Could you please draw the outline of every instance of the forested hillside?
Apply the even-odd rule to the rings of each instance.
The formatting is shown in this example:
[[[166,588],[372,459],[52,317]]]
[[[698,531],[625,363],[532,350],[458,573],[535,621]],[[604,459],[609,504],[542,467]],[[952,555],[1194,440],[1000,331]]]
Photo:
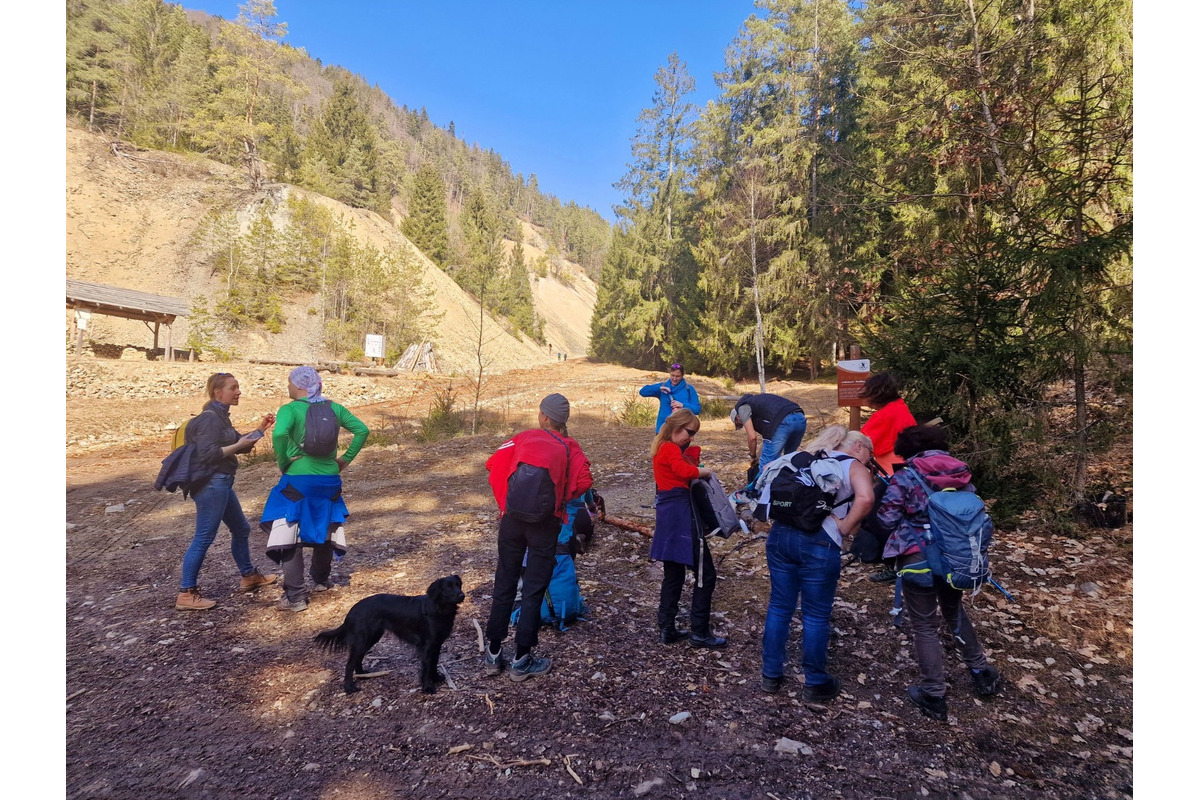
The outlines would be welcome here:
[[[655,93],[639,119],[615,238],[602,268],[591,346],[599,358],[649,368],[684,359],[704,373],[816,375],[858,343],[876,371],[891,368],[903,378],[914,411],[948,420],[990,490],[1073,474],[1071,494],[1083,494],[1087,457],[1130,421],[1098,399],[1105,391],[1128,394],[1132,332],[1132,10],[1130,0],[1008,0],[984,4],[967,0],[761,0],[727,50],[719,100],[699,109],[691,100],[696,82],[674,54],[657,72]],[[1043,445],[1018,474],[1008,470],[1018,445]],[[1044,471],[1059,455],[1074,463]]]
[[[565,270],[572,260],[596,277],[610,238],[609,224],[598,214],[539,191],[535,176],[515,175],[498,153],[457,139],[451,122],[445,130],[433,124],[423,109],[399,105],[365,80],[334,65],[326,66],[285,42],[286,26],[270,0],[248,0],[235,22],[225,21],[158,0],[68,1],[66,101],[68,116],[83,127],[125,145],[211,158],[239,169],[250,195],[239,199],[224,197],[206,210],[190,242],[189,253],[226,278],[224,287],[195,309],[192,345],[214,347],[222,330],[247,329],[278,334],[289,322],[281,312],[291,293],[314,292],[325,344],[334,355],[351,356],[365,326],[384,327],[394,352],[418,337],[410,305],[421,297],[401,298],[411,268],[401,251],[363,247],[341,219],[318,204],[294,196],[279,208],[274,184],[291,184],[357,209],[373,211],[402,228],[408,239],[506,324],[538,343],[544,342],[543,323],[535,312],[530,276]],[[543,261],[515,262],[503,255],[505,240],[520,241],[522,220],[544,231]],[[256,210],[248,221],[244,212],[250,197]]]

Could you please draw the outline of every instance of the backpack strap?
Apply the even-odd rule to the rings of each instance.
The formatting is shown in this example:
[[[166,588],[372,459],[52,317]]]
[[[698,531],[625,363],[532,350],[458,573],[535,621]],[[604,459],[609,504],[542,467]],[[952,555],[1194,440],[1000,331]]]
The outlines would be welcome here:
[[[564,440],[560,438],[548,429],[543,429],[554,439],[564,446],[566,453],[566,465],[564,483],[561,497],[555,510],[556,516],[560,509],[565,508],[567,501],[567,493],[569,492],[570,470],[570,453],[569,446]]]

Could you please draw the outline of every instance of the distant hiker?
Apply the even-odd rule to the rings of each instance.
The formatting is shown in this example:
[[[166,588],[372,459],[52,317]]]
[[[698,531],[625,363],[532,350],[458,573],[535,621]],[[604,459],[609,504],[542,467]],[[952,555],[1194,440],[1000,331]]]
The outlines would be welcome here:
[[[884,551],[885,558],[895,558],[901,577],[903,600],[912,630],[914,654],[919,673],[918,682],[907,689],[907,697],[925,715],[938,720],[947,720],[946,685],[942,646],[939,636],[938,609],[951,633],[954,645],[968,668],[974,692],[982,698],[995,694],[1002,680],[998,670],[988,663],[962,602],[962,592],[928,570],[921,574],[908,574],[904,568],[925,560],[918,543],[930,521],[928,512],[929,496],[926,485],[937,491],[949,489],[974,493],[969,466],[948,454],[948,433],[938,425],[910,426],[899,433],[894,452],[904,460],[891,479],[878,514],[881,525],[890,535]]]
[[[507,662],[502,655],[502,644],[508,634],[522,563],[526,559],[519,619],[516,626],[514,660],[509,664],[511,680],[520,681],[547,673],[552,667],[550,658],[538,658],[532,652],[538,641],[542,602],[555,567],[559,531],[567,518],[567,502],[584,494],[593,484],[589,461],[577,442],[568,436],[566,424],[570,413],[569,400],[556,392],[542,399],[538,416],[539,427],[519,433],[500,446],[486,462],[490,482],[501,516],[497,541],[497,560],[490,613],[485,634],[488,642],[484,657],[485,674],[495,676],[504,671]]]
[[[797,449],[806,430],[807,422],[802,408],[794,402],[781,396],[767,393],[757,394],[750,393],[742,396],[735,404],[730,416],[736,430],[745,428],[751,464],[747,477],[747,489],[753,485],[759,469],[779,457]],[[763,440],[761,453],[758,449],[757,438],[760,434]]]
[[[698,415],[701,411],[701,405],[695,389],[684,380],[684,373],[681,364],[675,363],[670,366],[667,380],[646,385],[639,390],[640,397],[658,397],[660,404],[655,429],[657,435],[667,417],[674,411],[684,407]]]
[[[322,394],[322,382],[317,371],[311,366],[300,366],[290,372],[288,383],[289,402],[280,408],[272,439],[281,478],[269,495],[262,514],[261,526],[268,534],[267,555],[283,567],[284,591],[278,606],[280,610],[299,612],[307,609],[309,594],[305,587],[303,547],[313,548],[310,575],[313,581],[313,593],[333,589],[330,576],[334,553],[340,558],[346,551],[344,525],[349,513],[343,498],[341,473],[359,453],[369,434],[369,428],[342,405],[327,400]],[[353,434],[353,440],[341,456],[337,456],[338,436],[343,427]]]
[[[841,681],[828,671],[827,665],[833,603],[841,568],[841,555],[845,538],[851,536],[872,507],[874,496],[871,475],[866,466],[873,454],[870,440],[859,431],[849,431],[842,425],[829,425],[809,444],[805,452],[817,454],[821,451],[838,460],[841,472],[837,477],[833,508],[815,530],[803,530],[776,520],[767,535],[766,552],[771,587],[763,634],[762,657],[762,689],[769,693],[778,693],[784,680],[785,651],[792,620],[799,600],[802,622],[802,667],[805,679],[803,698],[810,702],[830,702],[840,693]]]
[[[235,455],[250,451],[275,419],[275,414],[267,414],[256,429],[244,435],[234,430],[230,418],[230,407],[238,405],[241,393],[238,381],[231,373],[215,373],[207,379],[206,392],[209,399],[202,412],[187,424],[185,442],[196,447],[199,461],[214,468],[213,476],[200,487],[189,487],[197,510],[194,536],[182,562],[180,588],[175,607],[180,610],[206,610],[214,607],[217,602],[203,597],[197,585],[198,575],[208,548],[214,541],[220,525],[223,521],[231,533],[231,550],[241,576],[240,591],[251,591],[276,582],[276,575],[265,576],[252,564],[249,541],[250,526],[232,486],[239,461]]]
[[[698,417],[688,408],[680,408],[670,414],[658,432],[651,447],[653,470],[657,492],[655,500],[656,520],[649,558],[663,562],[663,575],[658,612],[659,642],[668,644],[687,638],[693,648],[723,648],[727,642],[725,638],[713,635],[710,624],[711,602],[717,579],[714,563],[694,508],[689,484],[692,479],[712,475],[712,470],[699,465],[700,448],[691,444],[701,425]],[[688,567],[692,569],[695,579],[691,602],[690,632],[676,629],[679,602]]]

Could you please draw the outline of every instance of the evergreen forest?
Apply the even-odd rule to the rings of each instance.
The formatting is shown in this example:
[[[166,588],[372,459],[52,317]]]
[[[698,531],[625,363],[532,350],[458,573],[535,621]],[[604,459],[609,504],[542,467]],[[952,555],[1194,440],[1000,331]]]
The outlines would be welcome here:
[[[1097,398],[1129,395],[1132,370],[1132,0],[759,0],[726,49],[716,100],[695,102],[696,81],[677,54],[664,54],[649,102],[635,121],[615,227],[594,211],[540,192],[535,175],[514,174],[498,153],[468,144],[430,121],[424,109],[398,105],[367,81],[290,46],[272,0],[247,0],[235,22],[216,19],[158,0],[67,0],[66,113],[89,128],[141,146],[203,154],[243,168],[250,188],[285,181],[396,219],[409,239],[481,302],[535,338],[540,335],[520,246],[506,256],[502,239],[520,240],[519,219],[545,229],[553,253],[580,263],[599,282],[590,356],[655,371],[676,360],[710,376],[820,378],[856,344],[877,371],[897,372],[917,418],[939,416],[950,425],[981,482],[1015,512],[1035,501],[1030,494],[1068,474],[1066,493],[1083,498],[1087,460],[1129,424],[1128,411]],[[420,293],[388,290],[412,271],[403,254],[354,249],[336,221],[300,203],[286,232],[271,230],[268,217],[240,235],[219,208],[197,233],[199,252],[227,277],[226,292],[205,309],[216,323],[279,326],[278,286],[318,291],[334,343],[354,341],[363,318],[403,340],[406,303],[420,303]]]

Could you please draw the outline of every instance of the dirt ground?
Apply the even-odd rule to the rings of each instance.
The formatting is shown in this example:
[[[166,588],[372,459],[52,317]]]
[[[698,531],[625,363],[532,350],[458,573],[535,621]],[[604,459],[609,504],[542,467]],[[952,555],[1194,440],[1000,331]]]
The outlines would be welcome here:
[[[483,461],[511,432],[531,425],[540,396],[560,390],[572,400],[570,430],[586,451],[610,514],[652,525],[653,487],[647,450],[653,429],[625,426],[618,416],[638,386],[662,376],[577,360],[494,377],[485,388],[488,432],[433,444],[419,444],[413,431],[446,379],[328,377],[326,394],[354,408],[375,433],[345,475],[350,551],[334,568],[335,591],[315,596],[304,614],[276,611],[277,587],[241,595],[224,528],[207,556],[199,585],[219,605],[209,612],[177,612],[172,605],[194,517],[192,501],[151,489],[172,427],[200,409],[200,384],[212,366],[67,359],[66,798],[348,798],[444,797],[979,798],[1120,798],[1132,796],[1132,527],[1056,536],[1033,519],[997,532],[992,567],[1016,602],[986,590],[969,607],[980,638],[1007,681],[1001,694],[984,702],[973,696],[962,664],[948,659],[950,721],[924,719],[902,694],[916,674],[908,635],[891,624],[891,589],[866,580],[876,568],[857,564],[843,569],[835,609],[830,666],[845,686],[829,707],[806,705],[793,669],[798,660],[799,616],[789,646],[789,680],[777,696],[760,691],[761,633],[769,587],[761,534],[716,542],[715,625],[731,645],[714,653],[657,644],[655,614],[661,569],[648,560],[649,539],[603,524],[577,566],[591,618],[561,633],[544,627],[538,652],[555,660],[550,676],[522,683],[482,676],[477,628],[489,610],[495,548],[495,513]],[[339,686],[344,660],[316,649],[312,634],[336,626],[353,603],[375,592],[420,593],[435,577],[459,573],[468,596],[441,659],[449,680],[434,696],[419,693],[411,649],[388,637],[373,650],[366,666],[391,671],[347,697]],[[245,392],[233,419],[244,428],[283,401],[287,368],[232,363]],[[728,488],[745,469],[744,439],[724,418],[705,419],[697,443]],[[257,453],[242,463],[235,488],[253,523],[278,475],[274,463]],[[810,430],[839,418],[831,386],[781,382],[768,388],[799,400],[810,416]],[[702,378],[694,380],[703,396],[741,392]],[[251,533],[256,564],[268,571],[264,533]],[[461,409],[467,387],[455,382]]]

